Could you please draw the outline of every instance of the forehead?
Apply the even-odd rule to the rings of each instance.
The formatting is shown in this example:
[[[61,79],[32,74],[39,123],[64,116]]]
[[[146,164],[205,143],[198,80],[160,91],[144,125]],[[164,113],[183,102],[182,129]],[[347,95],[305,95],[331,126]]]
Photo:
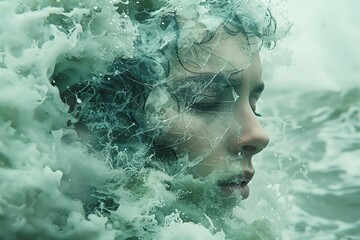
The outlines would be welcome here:
[[[187,33],[180,30],[179,44],[179,48],[178,52],[180,60],[191,66],[191,62],[198,67],[197,71],[204,69],[203,71],[210,70],[220,71],[221,70],[232,71],[246,68],[250,63],[252,54],[258,52],[260,42],[258,38],[254,37],[248,37],[240,33],[233,35],[228,33],[224,27],[219,27],[214,33],[213,37],[208,41],[204,43],[198,43],[194,41],[190,41],[186,36],[181,36],[181,34],[185,34]],[[193,31],[197,31],[196,27]]]
[[[261,64],[259,54],[257,51],[257,41],[254,37],[249,39],[240,34],[235,35],[230,35],[222,28],[217,31],[212,39],[208,42],[200,44],[195,43],[190,47],[179,47],[179,58],[174,62],[173,67],[170,71],[169,78],[171,85],[181,85],[185,83],[194,82],[198,83],[211,81],[213,83],[229,85],[235,84],[240,81],[249,81],[249,85],[255,85],[261,82]]]

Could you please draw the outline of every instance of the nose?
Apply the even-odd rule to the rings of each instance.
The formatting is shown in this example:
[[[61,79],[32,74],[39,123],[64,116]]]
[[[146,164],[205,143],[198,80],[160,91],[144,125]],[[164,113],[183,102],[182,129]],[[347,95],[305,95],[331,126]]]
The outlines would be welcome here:
[[[250,118],[245,120],[242,126],[240,138],[239,143],[239,148],[243,157],[248,158],[250,158],[261,151],[267,146],[269,142],[269,138],[268,136],[260,124],[256,116]]]
[[[249,159],[254,155],[262,151],[266,147],[269,142],[269,138],[268,136],[260,124],[257,118],[251,109],[247,109],[247,110],[240,113],[234,113],[235,120],[234,121],[229,128],[226,136],[226,140],[227,148],[231,155],[238,155],[240,152],[244,158]]]

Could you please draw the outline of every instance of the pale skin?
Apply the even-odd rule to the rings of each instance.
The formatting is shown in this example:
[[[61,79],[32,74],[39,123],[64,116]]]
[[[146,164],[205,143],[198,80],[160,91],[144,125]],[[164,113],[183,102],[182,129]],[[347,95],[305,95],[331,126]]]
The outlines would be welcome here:
[[[194,177],[206,180],[208,176],[212,177],[211,182],[215,180],[223,196],[230,196],[235,190],[239,190],[243,198],[247,198],[249,194],[247,183],[251,180],[255,172],[252,162],[253,156],[263,150],[269,142],[269,138],[260,124],[256,111],[256,104],[264,88],[264,84],[261,78],[261,64],[259,52],[250,52],[242,46],[248,46],[249,42],[239,34],[234,36],[227,34],[225,30],[220,28],[212,40],[202,45],[206,49],[198,54],[204,59],[191,58],[191,62],[198,62],[202,70],[196,74],[186,70],[176,59],[162,91],[154,90],[150,94],[144,108],[151,117],[155,116],[164,130],[154,141],[156,145],[166,148],[170,148],[176,153],[177,157],[188,156],[193,163],[189,171]],[[191,100],[185,99],[179,110],[177,102],[172,96],[176,95],[181,102],[181,91],[185,91]],[[78,134],[85,140],[90,137],[87,131],[77,127]],[[159,99],[160,95],[167,93],[172,92],[167,102],[162,103]],[[219,88],[219,83],[227,83]],[[179,87],[183,88],[179,91]]]
[[[204,79],[210,81],[218,76],[227,77],[231,83],[215,93],[211,91],[210,87],[204,87],[201,95],[189,104],[186,111],[182,111],[174,106],[165,106],[160,117],[162,124],[168,126],[167,130],[156,139],[157,144],[166,147],[171,147],[175,152],[177,156],[188,154],[189,158],[197,163],[189,171],[196,177],[205,177],[215,173],[219,179],[219,185],[224,196],[230,196],[234,189],[239,189],[243,198],[248,198],[249,190],[247,184],[253,176],[255,171],[252,162],[253,156],[263,150],[269,142],[268,136],[260,124],[256,111],[256,104],[264,88],[264,84],[260,77],[262,72],[259,52],[249,54],[243,47],[245,39],[238,35],[232,37],[221,28],[212,40],[205,45],[207,52],[210,48],[211,53],[201,68],[201,74],[209,77]],[[169,81],[167,85],[167,91],[171,91],[184,84],[188,84],[189,80],[194,78],[194,74],[184,70],[179,63],[170,73]],[[195,82],[188,87],[196,89],[199,84],[204,85],[204,81]]]

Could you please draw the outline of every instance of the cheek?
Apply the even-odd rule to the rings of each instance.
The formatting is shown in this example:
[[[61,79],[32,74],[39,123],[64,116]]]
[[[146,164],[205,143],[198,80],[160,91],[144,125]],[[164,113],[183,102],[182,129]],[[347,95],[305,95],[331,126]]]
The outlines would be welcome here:
[[[208,156],[201,161],[192,168],[191,171],[192,174],[197,177],[204,177],[215,172],[219,173],[224,172],[226,168],[229,164],[229,160],[225,158],[221,155],[222,151],[220,150],[221,151],[216,151],[212,154]]]
[[[170,147],[178,153],[191,153],[201,149],[209,148],[209,144],[207,144],[208,139],[210,134],[203,121],[199,120],[198,118],[187,113],[167,112],[164,116],[164,118],[160,124],[162,132],[156,139],[156,143],[162,146],[166,147]]]
[[[169,147],[173,149],[179,157],[187,153],[191,161],[199,157],[205,157],[213,153],[215,149],[219,146],[228,127],[226,119],[216,114],[206,114],[199,115],[191,113],[181,113],[169,112],[164,116],[166,117],[161,123],[163,131],[155,140],[157,144],[163,147]]]

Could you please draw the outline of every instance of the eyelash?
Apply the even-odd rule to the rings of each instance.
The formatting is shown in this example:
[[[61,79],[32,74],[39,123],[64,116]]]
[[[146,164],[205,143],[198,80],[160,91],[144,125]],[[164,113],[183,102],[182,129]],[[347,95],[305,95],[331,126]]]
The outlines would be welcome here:
[[[251,98],[250,103],[252,109],[255,116],[260,117],[262,116],[262,114],[256,111],[256,103],[258,98]]]
[[[255,111],[253,111],[255,115],[255,116],[260,117],[262,116],[262,114]]]
[[[189,108],[195,110],[203,112],[216,112],[221,107],[221,103],[219,102],[216,102],[212,103],[193,103],[189,105]]]

